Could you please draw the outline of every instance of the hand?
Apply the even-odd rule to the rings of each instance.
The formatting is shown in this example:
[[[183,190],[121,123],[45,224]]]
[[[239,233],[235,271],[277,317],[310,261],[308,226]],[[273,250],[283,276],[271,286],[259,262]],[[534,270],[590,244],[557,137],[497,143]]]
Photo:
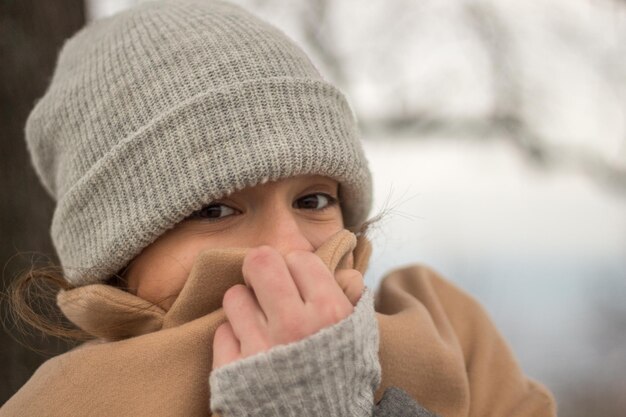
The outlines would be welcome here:
[[[249,250],[244,259],[242,270],[246,285],[236,285],[228,289],[224,295],[223,306],[228,320],[216,330],[213,343],[213,369],[269,349],[276,345],[290,343],[304,338],[338,322],[350,315],[363,289],[362,275],[354,269],[340,269],[334,276],[318,256],[311,252],[303,251],[293,251],[284,257],[277,251],[269,246],[262,246]]]

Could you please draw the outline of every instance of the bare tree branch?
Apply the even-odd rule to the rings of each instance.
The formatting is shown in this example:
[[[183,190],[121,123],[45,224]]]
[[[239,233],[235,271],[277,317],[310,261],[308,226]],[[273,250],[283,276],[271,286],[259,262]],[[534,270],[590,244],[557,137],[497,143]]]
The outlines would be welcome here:
[[[327,72],[332,73],[333,80],[341,85],[346,85],[347,78],[340,59],[333,45],[336,39],[331,27],[326,23],[329,13],[329,9],[330,3],[326,0],[310,0],[312,1],[302,2],[300,17],[300,21],[303,33],[307,43],[321,60]],[[321,28],[325,29],[322,32]]]
[[[524,104],[521,93],[521,80],[515,69],[519,67],[515,46],[511,35],[491,5],[484,2],[478,3],[474,2],[466,5],[465,10],[475,32],[488,54],[492,70],[492,79],[495,98],[491,116],[487,118],[466,119],[456,118],[444,118],[432,114],[410,112],[405,114],[362,122],[362,132],[409,137],[415,140],[425,139],[433,136],[466,138],[472,140],[507,140],[514,146],[532,163],[545,169],[565,169],[584,173],[598,184],[622,195],[626,196],[626,167],[610,161],[599,153],[571,145],[558,145],[541,136],[524,117]]]
[[[460,138],[477,141],[496,140],[507,140],[514,146],[533,164],[542,169],[556,169],[582,172],[599,185],[626,197],[626,169],[609,161],[597,153],[571,146],[556,145],[542,139],[522,121],[517,117],[500,115],[487,120],[477,118],[459,119],[450,119],[424,114],[408,114],[401,117],[361,120],[360,129],[365,135],[393,137],[398,139],[405,138],[412,141],[441,140],[448,138]]]

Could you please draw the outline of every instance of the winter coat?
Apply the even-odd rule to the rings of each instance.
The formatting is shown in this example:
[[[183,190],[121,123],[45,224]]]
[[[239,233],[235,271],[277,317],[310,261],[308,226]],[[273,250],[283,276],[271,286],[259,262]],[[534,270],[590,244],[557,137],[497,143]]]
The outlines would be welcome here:
[[[102,284],[90,285],[59,293],[58,303],[65,315],[74,323],[99,339],[46,361],[25,385],[0,409],[0,416],[130,415],[135,416],[206,416],[210,414],[209,405],[225,415],[354,415],[402,415],[456,417],[489,417],[556,416],[554,400],[545,387],[524,375],[511,350],[477,301],[429,268],[413,265],[395,269],[384,277],[375,296],[366,288],[353,313],[342,321],[302,340],[226,365],[226,372],[211,372],[212,341],[215,330],[226,319],[221,304],[223,295],[233,284],[244,283],[241,268],[245,253],[244,249],[212,249],[199,254],[187,282],[172,307],[167,312],[127,292]],[[371,252],[368,240],[343,229],[315,251],[330,269],[353,268],[365,273]],[[390,411],[395,407],[411,414],[400,414]],[[351,251],[354,264],[348,264]]]

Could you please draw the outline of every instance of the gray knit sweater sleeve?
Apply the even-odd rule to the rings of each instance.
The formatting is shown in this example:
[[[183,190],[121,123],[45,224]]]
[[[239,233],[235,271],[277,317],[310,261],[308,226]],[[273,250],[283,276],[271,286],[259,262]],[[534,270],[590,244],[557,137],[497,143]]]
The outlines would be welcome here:
[[[297,342],[277,346],[267,351],[234,362],[214,370],[210,376],[211,400],[211,412],[218,412],[224,417],[257,416],[295,417],[318,416],[372,416],[374,405],[373,394],[381,380],[381,370],[378,358],[379,334],[374,308],[372,292],[366,287],[352,314],[341,321]]]
[[[381,400],[374,408],[373,417],[438,417],[437,415],[424,408],[419,404],[402,389],[395,387],[388,387],[385,391]]]

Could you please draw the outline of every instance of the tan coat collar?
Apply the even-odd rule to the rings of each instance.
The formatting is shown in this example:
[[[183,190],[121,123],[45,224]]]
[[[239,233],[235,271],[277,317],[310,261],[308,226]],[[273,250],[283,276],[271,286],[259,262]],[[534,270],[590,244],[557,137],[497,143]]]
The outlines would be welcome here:
[[[246,252],[246,248],[223,248],[203,251],[197,257],[185,285],[170,309],[166,312],[161,308],[130,293],[105,284],[94,284],[60,292],[57,298],[58,304],[62,311],[74,324],[95,337],[110,340],[119,340],[177,326],[214,312],[220,311],[223,297],[227,289],[238,283],[244,283],[241,269]],[[331,270],[353,267],[364,273],[371,254],[371,243],[363,236],[358,238],[348,230],[342,229],[317,249],[316,253]],[[218,319],[223,320],[221,312]]]

